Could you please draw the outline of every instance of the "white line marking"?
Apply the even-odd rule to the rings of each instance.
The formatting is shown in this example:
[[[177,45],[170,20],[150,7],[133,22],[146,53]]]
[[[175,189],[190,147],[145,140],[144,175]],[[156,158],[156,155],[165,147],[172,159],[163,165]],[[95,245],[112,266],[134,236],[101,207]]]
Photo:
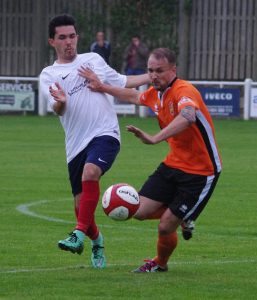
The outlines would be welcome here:
[[[59,218],[55,218],[36,213],[29,209],[31,208],[31,207],[47,203],[51,200],[39,200],[41,201],[32,202],[19,205],[16,208],[16,210],[25,215],[45,220],[51,222],[55,222],[69,224],[75,224],[75,221],[71,221],[65,220]],[[156,232],[156,229],[149,228],[145,228],[143,229],[139,226],[128,226],[128,224],[125,225],[127,226],[122,227],[122,230],[128,230],[143,231],[141,230],[147,231]],[[101,227],[110,228],[117,228],[118,223],[115,221],[113,221],[117,223],[115,225],[97,224]],[[65,200],[66,199],[62,199],[61,201]]]
[[[0,274],[10,274],[40,272],[50,272],[67,270],[92,268],[92,266],[90,265],[75,265],[73,266],[58,267],[50,268],[35,268],[27,269],[29,268],[12,269],[8,270],[0,269]],[[248,264],[257,263],[257,260],[249,258],[250,259],[236,260],[221,260],[197,261],[199,262],[193,261],[172,261],[169,265],[169,266],[176,265],[214,265],[235,264]],[[108,263],[107,268],[108,270],[108,267],[118,267],[122,266],[127,267],[135,267],[135,265],[129,264],[109,264]]]
[[[48,200],[42,200],[34,202],[19,205],[15,208],[21,213],[33,217],[45,220],[51,222],[56,222],[63,223],[74,224],[74,222],[61,219],[57,218],[50,217],[40,214],[34,212],[30,210],[31,207],[47,203],[50,201]],[[50,268],[34,268],[28,269],[30,268],[10,269],[8,270],[0,269],[0,274],[11,274],[35,272],[50,272],[76,269],[80,269],[91,268],[91,265],[76,265],[74,266],[69,266]],[[192,261],[173,261],[168,265],[206,265],[210,264],[214,265],[233,264],[242,264],[257,263],[257,260],[249,258],[250,259],[236,260],[226,260]],[[156,230],[147,228],[141,229],[143,228],[132,226],[124,226],[123,229],[136,230],[152,231],[156,232]],[[108,267],[126,266],[135,267],[131,264],[108,264]],[[99,225],[102,226],[112,228],[118,228],[114,225]],[[63,201],[64,199],[60,200]]]
[[[50,202],[50,200],[40,200],[38,201],[32,202],[19,205],[15,208],[21,213],[32,217],[34,217],[45,220],[45,221],[62,223],[75,225],[75,221],[70,221],[57,218],[51,217],[36,213],[30,210],[31,207],[43,204]],[[139,222],[137,226],[130,226],[128,221],[121,222],[117,221],[113,221],[115,225],[99,224],[98,223],[99,227],[110,228],[110,229],[114,228],[122,230],[129,230],[149,232],[157,232],[157,229],[150,228],[146,227],[141,227]],[[242,240],[244,240],[249,238],[248,236],[240,235],[236,235],[232,238]],[[212,233],[213,235],[218,236],[223,236],[221,237],[227,236],[225,233]],[[203,230],[201,233],[197,233],[198,236],[206,234],[207,233]],[[253,236],[252,235],[251,240],[257,240],[257,236]],[[67,198],[68,199],[64,199],[54,200],[57,201],[63,201],[69,199]],[[210,234],[208,231],[208,235]],[[118,222],[119,224],[116,223]],[[116,226],[119,225],[121,226]]]
[[[39,214],[38,214],[34,212],[29,209],[30,207],[35,206],[49,202],[48,200],[40,200],[42,201],[34,202],[30,203],[22,204],[16,207],[17,210],[22,213],[29,216],[39,218],[48,221],[53,222],[70,223],[75,223],[73,222],[61,219],[50,217]]]
[[[64,267],[48,268],[42,268],[28,269],[24,268],[18,269],[4,270],[0,270],[0,274],[20,273],[38,272],[43,272],[60,271],[72,269],[80,269],[89,267],[90,266],[82,265],[80,266],[68,266]]]

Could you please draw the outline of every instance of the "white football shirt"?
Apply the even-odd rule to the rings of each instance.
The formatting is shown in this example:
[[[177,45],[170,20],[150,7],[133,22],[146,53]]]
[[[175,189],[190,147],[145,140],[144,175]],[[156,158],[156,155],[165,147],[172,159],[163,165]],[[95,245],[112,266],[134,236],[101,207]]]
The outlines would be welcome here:
[[[43,69],[40,75],[40,85],[41,91],[50,103],[51,108],[55,102],[49,92],[49,86],[54,86],[54,82],[58,82],[65,92],[67,97],[66,110],[63,116],[59,117],[65,133],[65,138],[67,162],[70,162],[77,154],[83,150],[94,137],[108,135],[120,140],[120,131],[117,116],[111,101],[107,94],[95,92],[91,91],[87,86],[87,80],[78,75],[78,70],[81,66],[88,67],[96,73],[100,80],[114,86],[125,87],[127,79],[126,76],[118,73],[107,64],[100,55],[93,53],[87,53],[83,54],[78,54],[76,58],[73,62],[65,64],[60,64],[56,63]]]

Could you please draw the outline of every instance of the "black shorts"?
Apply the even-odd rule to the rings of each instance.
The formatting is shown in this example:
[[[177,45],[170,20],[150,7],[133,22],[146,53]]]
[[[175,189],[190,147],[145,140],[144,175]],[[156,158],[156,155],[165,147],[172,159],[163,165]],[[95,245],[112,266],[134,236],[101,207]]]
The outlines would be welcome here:
[[[102,171],[102,175],[110,169],[116,157],[120,150],[120,144],[118,140],[114,137],[105,135],[105,136],[96,137],[89,143],[87,147],[83,150],[74,158],[69,162],[68,166],[70,183],[72,188],[72,192],[74,196],[80,194],[82,190],[82,176],[84,165],[87,163],[92,163],[98,166]]]
[[[208,201],[214,189],[219,177],[219,174],[208,176],[198,175],[186,173],[178,169],[174,169],[167,166],[162,162],[155,172],[151,175],[149,177],[139,192],[140,195],[156,201],[163,202],[166,206],[170,208],[173,214],[184,221],[191,220],[196,220],[196,219],[204,208]]]

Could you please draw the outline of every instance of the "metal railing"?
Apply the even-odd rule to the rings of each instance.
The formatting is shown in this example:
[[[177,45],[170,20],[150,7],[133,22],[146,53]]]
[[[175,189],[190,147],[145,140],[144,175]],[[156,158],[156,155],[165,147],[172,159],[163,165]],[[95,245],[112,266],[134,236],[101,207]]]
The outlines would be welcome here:
[[[222,88],[225,86],[234,86],[243,87],[243,119],[245,120],[249,120],[250,116],[250,108],[251,94],[251,90],[253,87],[257,87],[257,82],[254,82],[252,79],[248,78],[243,81],[197,81],[191,80],[190,82],[195,85],[214,86],[220,86],[218,87]],[[0,82],[3,81],[13,81],[17,83],[24,81],[29,82],[37,82],[38,94],[38,115],[43,116],[47,115],[47,104],[45,99],[40,91],[40,86],[39,77],[18,77],[0,76]]]

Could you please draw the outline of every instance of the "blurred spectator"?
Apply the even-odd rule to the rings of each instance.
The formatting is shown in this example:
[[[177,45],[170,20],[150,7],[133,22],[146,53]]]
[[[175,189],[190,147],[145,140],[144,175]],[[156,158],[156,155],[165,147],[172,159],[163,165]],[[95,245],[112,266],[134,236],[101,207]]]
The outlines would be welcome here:
[[[109,41],[105,40],[105,37],[104,32],[100,31],[96,33],[96,41],[92,43],[90,47],[90,51],[93,52],[97,53],[104,58],[105,62],[109,64],[109,60],[111,52],[111,46]]]
[[[130,43],[126,48],[124,52],[123,59],[123,64],[122,71],[127,75],[135,75],[144,74],[146,71],[146,65],[148,57],[149,51],[147,46],[143,43],[142,43],[140,38],[138,35],[134,35],[132,38]]]

